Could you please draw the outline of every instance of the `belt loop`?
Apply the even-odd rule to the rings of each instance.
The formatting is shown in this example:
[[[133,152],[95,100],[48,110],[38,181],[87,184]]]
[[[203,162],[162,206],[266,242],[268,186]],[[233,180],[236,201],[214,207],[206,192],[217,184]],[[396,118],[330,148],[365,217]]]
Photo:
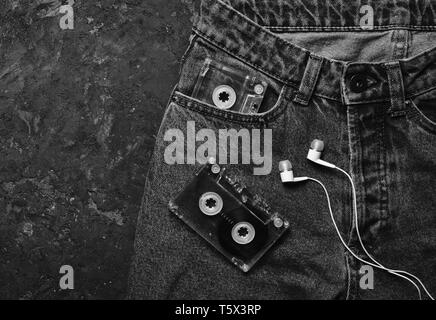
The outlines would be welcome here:
[[[390,95],[391,103],[391,107],[389,111],[392,117],[398,116],[406,115],[406,111],[405,94],[404,89],[403,78],[401,70],[400,61],[392,62],[386,64]]]
[[[299,90],[293,100],[295,102],[307,106],[311,98],[317,83],[322,65],[324,60],[320,57],[311,55],[310,54],[303,77],[300,84]]]

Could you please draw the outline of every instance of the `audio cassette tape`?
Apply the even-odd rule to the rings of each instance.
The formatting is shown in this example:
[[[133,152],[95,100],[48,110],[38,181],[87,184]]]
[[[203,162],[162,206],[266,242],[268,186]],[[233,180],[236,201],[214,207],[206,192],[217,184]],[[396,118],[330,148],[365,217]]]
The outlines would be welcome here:
[[[258,113],[262,103],[267,87],[267,83],[254,74],[241,71],[235,68],[218,63],[207,57],[201,70],[192,94],[193,98],[203,101],[216,107],[223,110],[229,110],[247,114]]]
[[[215,163],[211,162],[202,167],[195,175],[193,179],[176,198],[170,201],[169,209],[183,221],[244,272],[248,272],[253,266],[271,247],[284,233],[289,227],[289,222],[277,213],[272,211],[269,205],[258,195],[251,194],[244,184],[229,176],[224,168]]]

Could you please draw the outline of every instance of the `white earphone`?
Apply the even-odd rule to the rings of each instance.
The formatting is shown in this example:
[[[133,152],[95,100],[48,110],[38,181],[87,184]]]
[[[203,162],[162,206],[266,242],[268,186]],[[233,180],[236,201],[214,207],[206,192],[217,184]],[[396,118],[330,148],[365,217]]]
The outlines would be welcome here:
[[[419,287],[410,277],[416,280],[421,286],[431,300],[435,300],[419,278],[414,275],[402,270],[396,270],[384,267],[383,265],[373,258],[366,248],[361,237],[359,229],[357,210],[357,202],[356,189],[352,177],[344,170],[328,162],[321,159],[322,152],[324,149],[324,142],[315,138],[312,142],[306,158],[313,162],[326,167],[335,169],[346,175],[350,182],[352,187],[353,199],[353,221],[356,229],[356,233],[362,248],[368,257],[372,262],[362,259],[351,250],[344,240],[336,223],[334,215],[331,206],[330,198],[327,190],[324,184],[319,180],[309,177],[294,177],[291,162],[287,160],[280,161],[279,166],[280,175],[282,183],[297,182],[311,180],[321,185],[326,195],[330,214],[333,224],[341,242],[346,249],[359,261],[368,265],[381,269],[406,280],[413,284],[417,290],[421,300],[421,291]]]
[[[294,176],[291,163],[289,160],[279,161],[279,168],[281,180],[283,183],[294,182],[299,182],[303,181],[308,180],[308,177],[294,177]]]
[[[322,152],[324,149],[324,142],[321,140],[316,139],[312,141],[310,148],[307,155],[307,159],[318,164],[331,168],[336,168],[336,166],[330,163],[320,159],[321,157]]]

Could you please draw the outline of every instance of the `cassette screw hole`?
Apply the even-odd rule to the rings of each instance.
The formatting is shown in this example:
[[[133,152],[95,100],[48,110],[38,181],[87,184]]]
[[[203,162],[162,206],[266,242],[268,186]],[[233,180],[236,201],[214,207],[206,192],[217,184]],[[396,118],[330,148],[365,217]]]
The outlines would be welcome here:
[[[277,217],[275,218],[274,218],[273,222],[275,227],[277,228],[281,228],[282,227],[284,223],[282,219]]]
[[[239,236],[244,237],[246,237],[248,234],[249,233],[247,228],[245,227],[241,227],[238,231]]]
[[[223,102],[227,102],[229,99],[229,93],[228,93],[225,91],[224,91],[220,93],[219,96],[219,100]]]
[[[206,206],[210,208],[212,208],[216,206],[216,201],[212,198],[210,198],[206,200]]]
[[[211,168],[211,172],[215,174],[218,174],[220,171],[220,166],[216,164],[213,164]]]

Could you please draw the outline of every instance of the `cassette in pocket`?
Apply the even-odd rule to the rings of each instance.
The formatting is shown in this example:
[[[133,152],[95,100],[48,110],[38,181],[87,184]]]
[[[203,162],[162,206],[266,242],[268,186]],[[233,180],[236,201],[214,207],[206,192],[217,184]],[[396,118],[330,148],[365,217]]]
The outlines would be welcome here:
[[[258,113],[264,98],[265,93],[267,89],[267,83],[253,73],[248,73],[226,65],[216,62],[207,57],[201,70],[192,94],[193,98],[203,101],[214,106],[219,109],[235,111],[246,114]]]
[[[227,175],[225,169],[214,163],[209,163],[201,168],[195,175],[193,179],[175,199],[170,201],[169,209],[238,267],[245,272],[249,271],[253,266],[271,247],[283,234],[289,228],[289,223],[277,213],[272,211],[268,204],[260,196],[251,194],[245,185]]]

